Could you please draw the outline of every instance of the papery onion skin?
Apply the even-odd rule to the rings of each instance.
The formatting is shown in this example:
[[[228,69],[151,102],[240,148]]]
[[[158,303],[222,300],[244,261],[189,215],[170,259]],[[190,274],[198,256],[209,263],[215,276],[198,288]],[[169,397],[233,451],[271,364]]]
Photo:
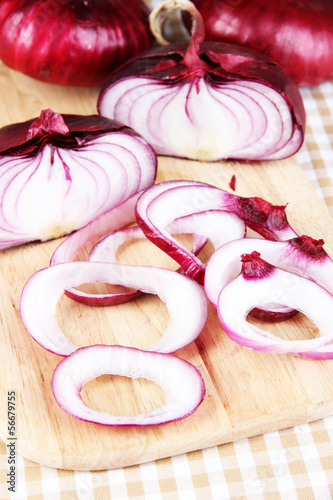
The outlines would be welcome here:
[[[136,132],[119,123],[99,116],[62,115],[49,109],[42,111],[38,118],[20,123],[8,125],[0,129],[0,198],[1,202],[0,223],[0,249],[32,241],[43,241],[68,234],[87,224],[93,219],[123,203],[128,199],[155,182],[157,166],[156,154],[148,143]]]
[[[188,45],[183,43],[155,48],[138,56],[113,73],[102,89],[98,101],[98,110],[100,114],[126,123],[142,134],[160,155],[176,156],[205,161],[214,161],[228,159],[243,161],[282,159],[296,153],[303,143],[306,117],[303,102],[297,86],[272,60],[263,55],[233,44],[222,44],[218,42],[202,42],[198,53],[200,64],[196,60],[191,67],[185,65],[184,60]],[[200,99],[212,92],[237,92],[238,86],[240,94],[250,93],[248,99],[264,114],[263,108],[255,102],[252,93],[262,97],[265,89],[283,102],[286,119],[282,118],[281,112],[275,123],[267,110],[263,122],[266,134],[256,129],[258,120],[233,97],[236,105],[242,107],[242,116],[249,115],[249,124],[244,133],[245,137],[243,145],[238,145],[237,133],[232,139],[236,144],[232,146],[225,144],[223,152],[220,145],[227,140],[218,134],[225,125],[227,131],[227,126],[221,122],[219,127],[210,132],[207,139],[201,131],[200,118],[189,113],[191,102],[194,110],[198,108]],[[159,124],[169,100],[172,105],[173,94],[182,90],[186,95],[177,104],[177,110],[181,110],[182,116],[192,135],[186,144],[175,135],[172,143],[169,137],[172,131],[169,120],[164,126]],[[241,118],[234,112],[234,108],[229,104],[235,125],[241,127]],[[145,112],[131,112],[137,102],[145,106]],[[266,146],[266,135],[273,144]],[[127,97],[126,85],[132,88]],[[211,98],[212,106],[216,99],[215,93]],[[159,93],[154,102],[154,92]],[[148,100],[145,105],[142,95]],[[205,116],[205,125],[210,120]],[[162,97],[166,105],[162,108]],[[286,123],[291,129],[287,133]],[[229,109],[224,105],[227,113],[228,118]],[[246,86],[252,87],[245,90]]]
[[[329,0],[273,0],[269,1],[263,0],[240,1],[216,0],[212,2],[205,0],[193,0],[204,20],[207,41],[217,41],[237,43],[259,51],[267,55],[280,65],[289,76],[300,86],[309,86],[316,85],[333,78],[333,3]]]
[[[69,414],[79,419],[103,425],[124,426],[138,426],[157,425],[179,420],[192,415],[203,401],[206,391],[205,385],[202,375],[196,367],[187,361],[171,355],[145,351],[118,345],[113,346],[97,345],[80,348],[59,363],[54,372],[52,380],[52,388],[55,399],[61,408]],[[103,374],[115,375],[128,377],[133,379],[142,378],[150,380],[158,385],[163,389],[165,396],[165,403],[157,408],[144,413],[132,415],[115,415],[94,410],[86,406],[80,395],[81,390],[85,384]]]
[[[136,0],[128,0],[124,2],[119,0],[2,0],[0,7],[0,58],[6,65],[41,81],[60,85],[83,86],[103,85],[111,71],[133,56],[151,47],[153,39],[149,29],[148,17],[149,11],[142,1]]]

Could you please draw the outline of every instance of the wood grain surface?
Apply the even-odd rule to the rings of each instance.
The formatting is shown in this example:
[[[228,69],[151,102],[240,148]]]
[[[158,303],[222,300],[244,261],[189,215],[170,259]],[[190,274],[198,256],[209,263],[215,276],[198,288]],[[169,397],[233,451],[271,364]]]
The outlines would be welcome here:
[[[61,240],[39,244],[30,244],[0,252],[0,283],[0,438],[7,441],[7,392],[16,390],[16,418],[17,452],[24,457],[48,466],[77,470],[99,470],[136,464],[303,423],[333,414],[333,361],[312,361],[289,355],[261,354],[239,346],[225,335],[214,310],[210,308],[208,320],[198,340],[174,354],[189,361],[199,368],[204,378],[207,391],[205,399],[195,414],[181,421],[160,426],[141,428],[113,428],[77,420],[61,410],[54,400],[50,384],[54,368],[62,358],[42,349],[28,334],[22,324],[19,313],[19,305],[21,290],[29,276],[39,269],[48,265],[51,254]],[[327,251],[333,256],[333,231],[331,218],[323,204],[318,198],[294,158],[272,163],[241,164],[233,162],[203,163],[160,157],[158,164],[158,182],[167,179],[198,179],[228,190],[231,176],[236,174],[236,194],[247,196],[261,196],[272,203],[287,204],[288,217],[297,233],[325,239]],[[63,297],[58,305],[58,320],[67,337],[79,346],[99,343],[128,345],[143,348],[162,334],[168,321],[168,312],[157,297],[145,296],[132,303],[106,308],[89,308]],[[0,126],[36,117],[44,107],[60,112],[85,114],[96,113],[96,101],[99,89],[62,88],[37,82],[0,65]],[[83,391],[83,399],[92,407],[100,410],[121,413],[141,412],[162,403],[163,395],[158,387],[144,380],[131,381],[125,378],[103,376],[87,384]],[[120,249],[119,262],[174,266],[170,260],[148,242],[131,241]],[[285,338],[312,338],[316,333],[315,326],[300,314],[287,322],[268,326],[270,331]],[[201,256],[207,260],[211,250],[208,246]]]

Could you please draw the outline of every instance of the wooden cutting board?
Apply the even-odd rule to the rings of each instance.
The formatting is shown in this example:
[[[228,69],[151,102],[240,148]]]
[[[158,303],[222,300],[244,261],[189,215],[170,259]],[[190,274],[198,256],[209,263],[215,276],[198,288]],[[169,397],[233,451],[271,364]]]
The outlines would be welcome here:
[[[176,423],[144,428],[113,428],[80,421],[64,413],[55,402],[50,386],[53,371],[61,357],[48,352],[33,341],[22,325],[19,314],[19,303],[22,287],[33,272],[48,265],[51,254],[58,244],[61,240],[40,244],[33,244],[0,252],[0,269],[0,386],[1,392],[0,437],[8,443],[7,393],[15,390],[17,452],[30,460],[53,467],[77,470],[97,470],[127,466],[260,434],[317,419],[333,413],[333,361],[312,361],[288,355],[262,354],[238,346],[224,334],[215,312],[211,307],[207,323],[198,340],[175,354],[189,361],[199,368],[204,378],[207,390],[205,400],[194,415]],[[308,234],[316,238],[324,238],[328,252],[333,256],[333,229],[331,217],[313,190],[294,158],[279,162],[244,165],[232,162],[210,164],[159,157],[158,181],[169,179],[198,179],[228,190],[231,176],[236,174],[236,193],[245,196],[260,196],[274,203],[286,204],[289,220],[299,234]],[[101,309],[84,307],[63,296],[59,303],[59,322],[69,339],[83,345],[98,343],[117,343],[143,348],[164,332],[168,319],[167,310],[157,297],[143,297],[132,303]],[[41,109],[49,107],[59,112],[88,114],[96,112],[97,89],[69,89],[40,83],[0,66],[0,125],[23,120],[39,115]],[[125,378],[104,376],[88,384],[83,395],[88,404],[99,410],[114,412],[139,412],[161,403],[162,396],[158,387],[144,380],[130,381]],[[123,262],[175,266],[148,242],[133,242],[120,252],[119,259]],[[298,315],[288,322],[268,326],[272,332],[290,338],[312,338],[315,328],[308,319]],[[201,258],[209,258],[209,247]]]

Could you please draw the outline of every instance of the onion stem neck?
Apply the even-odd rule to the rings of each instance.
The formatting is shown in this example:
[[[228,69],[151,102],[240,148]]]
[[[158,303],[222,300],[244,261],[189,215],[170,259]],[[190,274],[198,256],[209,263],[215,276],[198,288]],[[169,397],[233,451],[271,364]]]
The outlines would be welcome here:
[[[187,12],[192,16],[192,23],[191,38],[184,56],[183,61],[184,65],[189,69],[197,69],[202,72],[207,69],[207,64],[200,58],[199,53],[200,46],[205,37],[205,29],[203,19],[201,15],[192,2],[188,0],[165,0],[151,12],[149,19],[151,31],[160,45],[168,45],[169,41],[164,38],[163,33],[163,26],[168,14],[175,10],[179,10]]]

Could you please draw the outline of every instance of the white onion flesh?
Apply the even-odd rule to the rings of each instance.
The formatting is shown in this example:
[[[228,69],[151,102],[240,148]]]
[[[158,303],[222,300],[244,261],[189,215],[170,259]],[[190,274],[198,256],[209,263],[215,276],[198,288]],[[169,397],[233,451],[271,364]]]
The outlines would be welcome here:
[[[202,402],[205,394],[205,387],[203,379],[199,371],[190,363],[182,359],[170,355],[117,346],[94,345],[89,347],[80,348],[59,363],[54,372],[52,383],[52,387],[55,398],[60,407],[72,416],[87,421],[105,425],[120,426],[136,426],[161,424],[182,419],[192,414]],[[147,379],[157,384],[163,389],[165,396],[165,403],[157,408],[146,412],[133,415],[116,415],[91,409],[83,402],[80,393],[84,385],[90,381],[104,374],[117,375],[133,379],[142,378]]]
[[[115,132],[92,138],[83,147],[68,149],[47,144],[36,154],[28,156],[0,156],[0,200],[1,204],[0,219],[0,249],[30,241],[43,241],[65,235],[85,225],[105,212],[115,207],[142,190],[153,184],[156,172],[156,160],[152,150],[142,138],[123,132]]]
[[[332,315],[333,305],[333,296],[314,281],[275,267],[273,272],[269,275],[261,278],[247,279],[241,274],[222,289],[217,302],[217,309],[222,326],[229,337],[241,345],[263,352],[288,353],[296,354],[303,352],[313,351],[333,341]],[[248,322],[247,317],[250,311],[256,307],[266,308],[271,302],[278,302],[303,313],[317,326],[320,332],[320,337],[312,339],[300,340],[284,340]]]
[[[57,303],[66,289],[88,283],[94,283],[99,282],[119,285],[140,290],[146,293],[155,294],[165,303],[169,313],[169,323],[163,335],[155,342],[147,348],[147,350],[166,353],[174,352],[188,344],[197,338],[205,324],[207,316],[207,301],[204,291],[197,283],[183,275],[167,269],[144,266],[135,266],[105,263],[81,262],[69,262],[45,268],[37,272],[29,278],[22,291],[20,305],[20,312],[23,323],[29,334],[44,348],[59,355],[67,356],[78,348],[65,337],[57,321],[56,314]]]
[[[302,133],[299,129],[293,130],[293,120],[288,104],[279,92],[261,83],[250,81],[239,81],[223,83],[211,83],[206,79],[201,77],[198,81],[186,82],[171,85],[155,79],[140,76],[124,78],[108,87],[99,103],[99,111],[101,115],[117,120],[130,126],[140,133],[153,147],[157,154],[182,157],[205,161],[214,161],[223,159],[272,160],[290,156],[297,150],[302,140]]]

